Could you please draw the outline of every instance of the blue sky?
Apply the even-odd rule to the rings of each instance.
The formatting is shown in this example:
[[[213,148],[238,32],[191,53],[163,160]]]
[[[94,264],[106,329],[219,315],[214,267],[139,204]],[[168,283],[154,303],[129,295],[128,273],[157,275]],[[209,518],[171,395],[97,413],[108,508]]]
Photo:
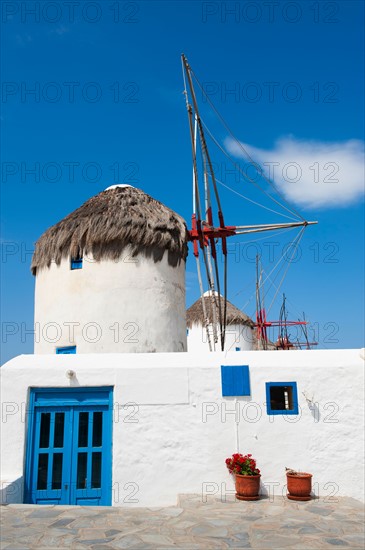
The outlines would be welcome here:
[[[277,187],[304,218],[320,222],[305,231],[296,262],[291,264],[280,292],[286,292],[290,316],[296,319],[304,310],[321,348],[363,347],[364,319],[364,276],[363,243],[364,216],[362,163],[364,139],[363,89],[363,2],[347,0],[332,2],[154,2],[80,2],[75,6],[62,2],[2,2],[2,11],[2,235],[1,289],[2,293],[2,362],[16,355],[32,352],[34,281],[29,269],[33,244],[45,229],[111,184],[131,182],[181,214],[189,222],[191,215],[191,153],[179,55],[184,52],[210,97],[239,140],[259,163],[279,169],[274,175]],[[254,316],[255,253],[261,253],[264,271],[269,274],[296,233],[239,238],[230,243],[229,300]],[[252,205],[226,188],[219,186],[227,224],[266,223],[285,220]],[[268,206],[267,200],[250,185],[229,173],[226,159],[212,146],[211,151],[219,179],[237,192]],[[203,119],[238,162],[242,162],[239,153],[198,92]],[[187,306],[197,299],[199,293],[192,252],[187,262]],[[280,300],[270,310],[270,318],[277,318]],[[302,177],[295,181],[298,165]]]

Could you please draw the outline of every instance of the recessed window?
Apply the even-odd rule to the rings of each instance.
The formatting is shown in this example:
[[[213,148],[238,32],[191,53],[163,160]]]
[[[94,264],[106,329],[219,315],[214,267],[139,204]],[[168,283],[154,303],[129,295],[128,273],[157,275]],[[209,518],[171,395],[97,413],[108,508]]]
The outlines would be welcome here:
[[[83,256],[81,252],[78,252],[80,253],[76,256],[72,257],[71,258],[70,266],[71,270],[80,269],[83,267]]]
[[[294,415],[298,414],[298,406],[297,387],[296,382],[270,382],[266,384],[267,414],[272,415],[279,414]]]
[[[56,348],[56,354],[76,354],[76,346],[68,346],[64,347],[60,347]]]

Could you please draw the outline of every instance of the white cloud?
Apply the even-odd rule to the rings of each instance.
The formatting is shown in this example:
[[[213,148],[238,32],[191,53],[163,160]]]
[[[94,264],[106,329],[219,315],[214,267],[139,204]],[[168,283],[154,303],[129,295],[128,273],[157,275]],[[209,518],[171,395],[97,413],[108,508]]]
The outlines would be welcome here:
[[[309,208],[326,208],[342,206],[346,206],[360,199],[364,193],[364,142],[355,139],[342,142],[329,143],[316,141],[299,140],[289,136],[277,140],[272,150],[259,149],[243,143],[242,144],[254,161],[260,164],[267,176],[269,176],[288,201]],[[242,150],[234,140],[227,138],[226,145],[230,153],[237,157],[245,158]]]

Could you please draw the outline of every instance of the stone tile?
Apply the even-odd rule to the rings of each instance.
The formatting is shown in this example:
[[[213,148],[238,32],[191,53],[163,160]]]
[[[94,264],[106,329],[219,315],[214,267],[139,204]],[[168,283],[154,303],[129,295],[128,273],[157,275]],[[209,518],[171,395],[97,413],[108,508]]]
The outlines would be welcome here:
[[[183,520],[179,519],[178,521],[174,520],[173,522],[169,522],[169,527],[174,530],[177,528],[180,530],[185,530],[195,525],[196,525],[197,521],[185,520]]]
[[[338,538],[328,538],[326,539],[325,539],[328,544],[335,546],[340,546],[344,547],[345,546],[349,546],[349,544],[345,541]]]
[[[225,548],[226,546],[222,544],[222,543],[221,539],[217,539],[206,537],[199,538],[201,537],[197,538],[193,538],[192,540],[193,544],[198,545],[198,548],[204,550],[212,550]],[[185,547],[183,547],[190,550],[189,546]]]
[[[307,508],[307,511],[316,515],[325,516],[326,516],[330,515],[333,511],[332,509],[328,507],[312,506]]]
[[[52,534],[48,534],[46,533],[39,541],[38,545],[37,543],[37,548],[62,548],[63,546],[63,541],[64,537],[62,536],[52,536]]]
[[[122,533],[122,531],[117,529],[107,529],[109,530],[105,531],[105,535],[108,537],[112,537],[118,534]]]
[[[160,514],[163,516],[176,517],[183,513],[184,509],[179,507],[170,507],[172,508],[167,508],[161,511]]]
[[[257,521],[251,525],[251,529],[254,530],[259,529],[257,530],[266,531],[277,531],[278,529],[278,524],[277,522],[273,522],[271,518],[270,517],[270,521],[266,522],[267,521]]]
[[[202,523],[195,526],[190,530],[190,534],[194,536],[201,535],[201,536],[218,537],[225,537],[228,535],[228,531],[226,528],[222,527],[212,527],[212,525],[208,523]]]
[[[363,520],[359,521],[353,521],[346,519],[344,519],[342,524],[341,524],[343,528],[343,532],[345,533],[347,532],[351,534],[355,532],[356,533],[364,533],[364,522]]]
[[[143,532],[140,536],[141,540],[144,542],[160,546],[164,546],[173,545],[173,540],[163,535],[157,534],[143,534]]]
[[[143,546],[139,537],[132,535],[128,535],[126,536],[117,540],[114,539],[112,543],[112,547],[118,549],[138,548],[142,548]]]
[[[179,543],[179,541],[175,541],[176,543],[174,548],[180,548],[183,550],[200,550],[202,547],[202,545],[198,543],[187,543],[185,542]]]
[[[333,535],[342,535],[343,531],[342,524],[338,522],[330,521],[318,521],[316,524],[317,527],[321,529],[324,534]]]
[[[337,499],[336,498],[337,502],[341,502],[342,507],[348,506],[351,508],[355,508],[359,509],[363,512],[365,511],[365,507],[364,503],[350,497],[341,497],[341,499]]]
[[[328,549],[333,547],[326,544],[321,540],[317,538],[313,538],[301,537],[301,542],[296,544],[291,547],[294,550],[323,550],[324,548]]]
[[[228,542],[225,543],[231,548],[252,548],[251,543],[248,541],[236,541],[232,540]]]
[[[280,529],[283,530],[297,530],[302,526],[306,524],[306,522],[298,520],[290,520],[290,521],[280,524]]]
[[[87,539],[101,539],[105,538],[105,530],[99,529],[80,529],[78,538],[82,543],[82,540]]]
[[[52,533],[52,535],[57,536],[75,535],[76,539],[80,531],[78,529],[74,529],[66,527],[59,527],[53,528],[48,527],[47,530],[48,533]]]
[[[112,535],[108,535],[114,537],[114,540],[119,539],[120,539],[127,536],[128,535],[133,535],[141,532],[141,528],[137,526],[125,526],[121,527],[119,524],[118,527],[120,527],[120,533],[118,534]],[[118,529],[114,529],[112,530],[116,530]]]
[[[347,535],[342,537],[342,539],[352,547],[358,547],[365,548],[365,537],[364,533],[360,534],[353,534]]]
[[[72,527],[76,529],[85,529],[94,527],[94,520],[89,517],[81,516],[83,517],[78,517],[74,519],[72,523]]]
[[[248,532],[239,532],[234,534],[235,538],[236,538],[243,541],[248,540],[249,540],[249,536]]]
[[[89,538],[91,539],[77,539],[76,542],[80,544],[88,547],[93,545],[100,544],[105,544],[112,541],[114,539],[110,538],[93,538],[95,539]]]
[[[73,506],[75,507],[67,506],[57,506],[57,508],[60,508],[65,516],[71,516],[75,518],[85,516],[96,516],[100,517],[105,509],[104,507],[100,509],[99,514],[97,510],[98,507],[94,507],[90,506],[89,507]]]
[[[314,525],[305,525],[298,530],[298,534],[302,535],[303,534],[323,534],[323,532]]]
[[[66,518],[65,518],[57,520],[55,523],[50,524],[50,528],[64,527],[68,525],[74,521],[74,518],[68,518],[70,517]]]
[[[1,546],[2,550],[26,550],[24,546],[24,545],[13,543],[8,544],[10,545],[5,546]]]
[[[261,548],[270,549],[275,549],[275,550],[283,548],[292,548],[294,544],[302,542],[301,541],[300,537],[291,536],[287,537],[280,535],[270,535],[270,537],[266,537],[262,542]]]
[[[48,518],[52,518],[57,517],[62,513],[62,511],[57,509],[48,509],[48,507],[45,509],[39,508],[31,512],[27,517],[27,519],[39,518],[43,520]]]

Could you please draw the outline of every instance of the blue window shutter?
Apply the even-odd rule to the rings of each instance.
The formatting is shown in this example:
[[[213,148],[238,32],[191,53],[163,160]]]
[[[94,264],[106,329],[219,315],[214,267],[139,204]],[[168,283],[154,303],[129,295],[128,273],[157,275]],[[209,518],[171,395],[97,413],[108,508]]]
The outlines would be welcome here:
[[[69,346],[65,347],[60,347],[56,348],[56,354],[76,354],[76,346]]]
[[[222,395],[223,396],[248,396],[251,394],[250,390],[249,365],[244,365],[242,366],[221,366]]]

